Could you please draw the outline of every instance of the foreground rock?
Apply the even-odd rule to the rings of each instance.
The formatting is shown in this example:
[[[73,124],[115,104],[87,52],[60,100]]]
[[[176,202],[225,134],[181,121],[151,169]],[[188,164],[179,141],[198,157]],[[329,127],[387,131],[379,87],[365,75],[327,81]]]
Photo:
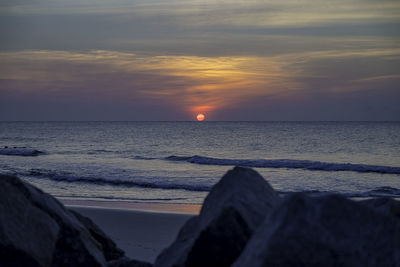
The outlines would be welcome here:
[[[173,244],[162,252],[156,260],[155,266],[233,266],[237,267],[284,266],[400,266],[400,202],[390,199],[373,199],[356,202],[338,195],[311,197],[301,193],[289,195],[282,201],[277,194],[259,174],[251,169],[236,167],[225,175],[214,187],[205,200],[200,215],[189,220],[182,228]],[[0,266],[98,266],[121,267],[149,267],[151,264],[125,258],[121,250],[90,219],[67,209],[54,198],[38,189],[14,177],[0,175]]]
[[[391,215],[399,219],[400,221],[400,202],[393,199],[387,198],[378,198],[376,199],[370,199],[362,201],[360,203],[386,215]]]
[[[387,212],[385,207],[396,205],[391,202],[387,205],[383,202],[358,203],[337,195],[326,196],[315,198],[308,197],[303,194],[295,194],[286,198],[263,223],[253,236],[240,257],[235,263],[234,267],[249,266],[322,266],[326,267],[333,266],[400,266],[400,227],[398,219]],[[375,208],[370,208],[367,204],[371,204]]]
[[[108,261],[116,260],[123,257],[124,253],[89,219],[77,213],[72,212],[66,208],[54,198],[29,184],[15,177],[7,176],[0,176],[0,266],[106,266]]]
[[[205,200],[199,216],[190,219],[181,229],[175,242],[161,253],[157,259],[155,265],[164,267],[173,266],[230,266],[238,257],[255,230],[261,223],[269,212],[279,203],[280,199],[276,192],[272,188],[258,173],[253,170],[246,168],[236,167],[225,175],[213,188]]]
[[[152,267],[153,265],[149,263],[136,260],[133,260],[125,257],[123,258],[122,258],[108,262],[108,267]]]

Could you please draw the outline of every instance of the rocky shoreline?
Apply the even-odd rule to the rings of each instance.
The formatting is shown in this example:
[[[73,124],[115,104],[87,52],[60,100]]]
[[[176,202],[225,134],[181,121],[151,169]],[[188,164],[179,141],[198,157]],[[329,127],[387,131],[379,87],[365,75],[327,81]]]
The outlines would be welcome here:
[[[226,173],[213,188],[205,200],[200,214],[188,220],[181,229],[175,241],[158,256],[154,266],[326,266],[400,266],[400,203],[394,199],[385,198],[354,201],[339,195],[331,195],[312,197],[298,193],[281,198],[262,176],[252,169],[240,167],[236,167]],[[0,176],[0,265],[5,266],[152,266],[151,264],[127,258],[122,250],[97,226],[87,217],[66,208],[52,196],[15,177],[9,176]]]

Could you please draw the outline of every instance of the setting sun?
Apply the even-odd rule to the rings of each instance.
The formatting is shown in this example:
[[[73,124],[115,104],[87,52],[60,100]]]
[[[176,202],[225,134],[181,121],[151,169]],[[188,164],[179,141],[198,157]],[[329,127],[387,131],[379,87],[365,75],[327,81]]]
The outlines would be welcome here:
[[[197,120],[199,121],[203,121],[205,118],[206,117],[202,114],[198,114],[197,116]]]

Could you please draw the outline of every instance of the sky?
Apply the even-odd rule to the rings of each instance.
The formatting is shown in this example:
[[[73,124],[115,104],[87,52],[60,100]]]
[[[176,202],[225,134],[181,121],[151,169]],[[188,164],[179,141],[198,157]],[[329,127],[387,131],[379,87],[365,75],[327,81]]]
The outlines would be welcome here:
[[[260,120],[264,121],[289,120],[344,120],[383,121],[400,120],[400,1],[396,0],[287,0],[67,0],[5,0],[0,2],[0,120],[141,120],[195,120],[197,113],[203,113],[207,120]]]

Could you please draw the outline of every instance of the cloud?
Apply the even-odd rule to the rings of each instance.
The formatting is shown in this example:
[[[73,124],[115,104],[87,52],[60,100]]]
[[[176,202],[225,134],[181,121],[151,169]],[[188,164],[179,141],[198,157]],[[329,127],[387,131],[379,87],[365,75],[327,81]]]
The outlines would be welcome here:
[[[153,18],[161,16],[175,18],[174,22],[179,24],[192,26],[199,25],[223,25],[256,26],[295,26],[326,23],[349,21],[377,20],[384,21],[399,21],[398,15],[400,7],[399,2],[394,0],[378,1],[352,0],[348,1],[342,0],[331,3],[321,0],[317,1],[305,0],[299,1],[293,0],[287,1],[271,0],[267,1],[255,0],[211,0],[195,0],[145,1],[141,0],[127,1],[119,0],[115,1],[91,0],[78,1],[74,0],[67,1],[33,0],[20,0],[16,1],[2,1],[2,12],[9,14],[38,14],[42,15],[51,14],[116,14],[121,15],[128,14],[132,16]]]
[[[2,73],[0,75],[0,88],[13,88],[14,91],[58,94],[74,96],[78,98],[84,98],[92,95],[96,98],[101,97],[121,102],[165,102],[174,103],[179,106],[182,111],[199,111],[204,107],[208,111],[237,103],[239,98],[243,95],[252,97],[272,93],[278,90],[279,85],[285,83],[285,75],[279,71],[283,63],[262,60],[252,57],[215,57],[173,56],[147,56],[111,51],[94,51],[83,53],[60,51],[25,51],[0,53]],[[269,64],[263,66],[264,61]]]
[[[398,1],[367,1],[361,0],[328,2],[307,0],[299,1],[239,1],[235,0],[223,1],[137,1],[94,1],[90,0],[80,1],[57,1],[41,0],[29,1],[6,1],[1,9],[0,31],[3,41],[0,45],[1,50],[113,50],[160,55],[219,56],[267,56],[295,52],[322,50],[335,50],[346,48],[398,47],[400,35],[400,5]]]
[[[68,113],[72,114],[66,106],[77,106],[74,113],[91,114],[90,117],[101,117],[100,106],[107,106],[110,111],[106,117],[116,119],[120,117],[137,119],[136,115],[141,114],[141,120],[163,118],[189,119],[199,112],[205,112],[215,119],[226,119],[226,110],[255,110],[258,117],[269,118],[271,114],[280,119],[285,112],[262,113],[262,103],[271,106],[287,106],[286,110],[291,110],[289,103],[293,106],[301,106],[305,99],[310,98],[320,100],[307,102],[311,105],[303,110],[323,109],[320,103],[326,103],[329,98],[336,103],[349,103],[353,100],[355,106],[363,106],[362,101],[374,102],[374,106],[387,106],[387,109],[377,109],[381,117],[393,118],[393,99],[400,100],[397,91],[400,84],[400,53],[399,49],[372,49],[353,51],[347,50],[292,53],[267,57],[248,57],[243,56],[227,57],[171,56],[156,56],[124,52],[99,50],[82,52],[60,51],[36,51],[4,52],[0,53],[0,95],[2,99],[4,118],[17,114],[30,114],[23,111],[24,103],[34,102],[50,112],[55,102],[65,109],[56,108],[61,117],[68,117]],[[376,98],[375,93],[382,90],[393,93],[390,98]],[[345,118],[348,114],[341,112],[339,108],[334,108],[337,119]],[[241,112],[249,119],[253,119],[250,112]],[[315,117],[311,111],[302,113]],[[374,117],[371,112],[365,113],[367,117]],[[9,103],[15,103],[14,109]],[[329,111],[326,116],[331,117]]]
[[[289,114],[297,118],[330,118],[345,119],[351,111],[358,118],[393,118],[394,99],[398,100],[400,57],[400,3],[395,0],[340,0],[335,2],[303,0],[278,1],[242,0],[153,0],[114,1],[100,0],[14,0],[0,3],[0,118],[39,118],[46,115],[63,118],[152,119],[190,119],[196,112],[207,112],[208,118],[229,119],[229,114],[235,114],[235,118],[288,118]],[[336,103],[345,103],[350,107],[345,114]],[[362,115],[364,102],[374,108]],[[377,97],[378,92],[385,92],[382,97]],[[317,110],[321,111],[320,117],[316,116]]]

